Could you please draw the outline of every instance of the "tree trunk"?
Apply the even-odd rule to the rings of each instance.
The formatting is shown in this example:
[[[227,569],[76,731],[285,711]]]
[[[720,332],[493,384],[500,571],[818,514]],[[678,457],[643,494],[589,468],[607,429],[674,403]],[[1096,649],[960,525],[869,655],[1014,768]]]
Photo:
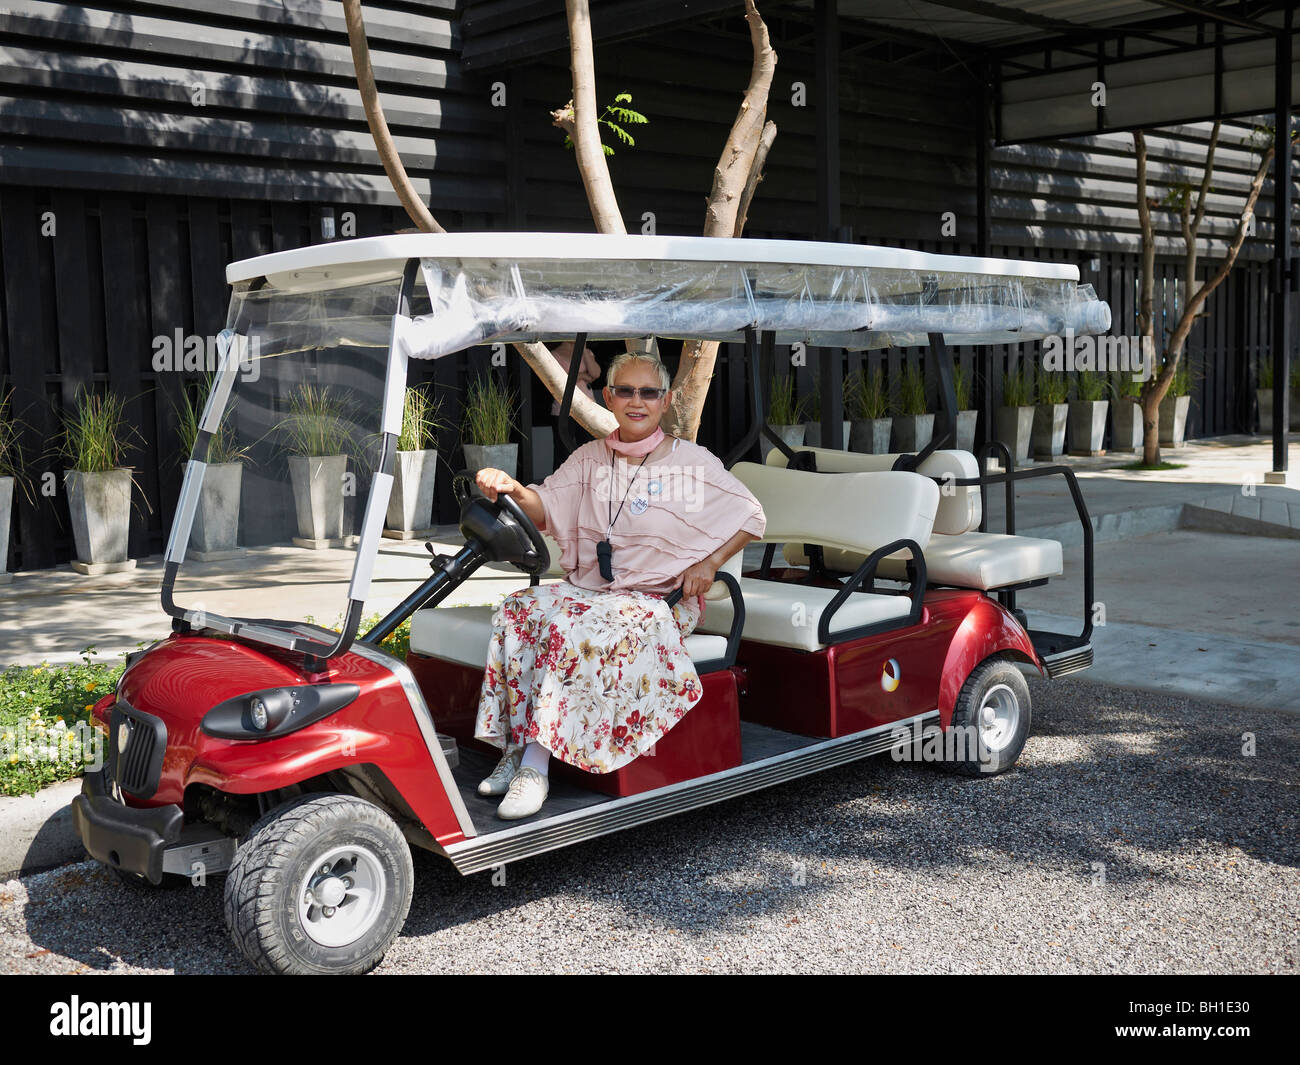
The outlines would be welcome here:
[[[706,210],[704,236],[740,237],[754,189],[761,178],[761,170],[776,132],[775,124],[766,122],[766,105],[778,59],[770,43],[767,27],[752,0],[746,0],[746,18],[749,25],[753,55],[751,78],[718,163]],[[686,341],[673,385],[673,402],[667,416],[670,433],[692,441],[697,437],[703,405],[713,376],[718,348],[717,341]]]
[[[442,233],[446,231],[433,217],[411,184],[391,136],[381,105],[370,60],[365,28],[359,0],[343,0],[345,18],[359,90],[370,130],[390,182],[412,222],[422,231]]]
[[[578,166],[593,219],[600,233],[626,234],[626,230],[613,189],[599,132],[598,118],[599,114],[595,90],[595,69],[588,0],[565,0],[571,45],[571,69],[573,88],[571,137],[573,141]]]

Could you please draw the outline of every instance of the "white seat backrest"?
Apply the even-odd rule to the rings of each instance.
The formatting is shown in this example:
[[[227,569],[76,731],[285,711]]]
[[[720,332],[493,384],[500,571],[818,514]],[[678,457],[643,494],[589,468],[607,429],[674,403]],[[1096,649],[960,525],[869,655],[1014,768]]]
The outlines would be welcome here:
[[[719,568],[719,572],[729,572],[738,582],[741,578],[743,571],[743,549],[738,551]],[[704,598],[709,601],[730,599],[730,590],[726,584],[717,579],[704,594]]]
[[[933,532],[948,535],[957,535],[978,529],[982,516],[980,491],[978,486],[951,485],[941,492]],[[795,448],[796,452],[808,451],[814,454],[818,472],[841,474],[845,473],[890,471],[899,454],[868,454],[821,448],[800,446]],[[955,480],[979,477],[979,463],[971,452],[956,450],[940,450],[930,454],[917,471],[932,479],[950,477]],[[779,448],[773,448],[765,460],[770,466],[785,467],[788,461]]]
[[[796,471],[752,463],[737,463],[730,471],[759,499],[767,520],[763,541],[811,543],[868,553],[899,539],[912,539],[923,549],[928,543],[941,496],[935,481],[914,472],[887,472],[833,474]]]

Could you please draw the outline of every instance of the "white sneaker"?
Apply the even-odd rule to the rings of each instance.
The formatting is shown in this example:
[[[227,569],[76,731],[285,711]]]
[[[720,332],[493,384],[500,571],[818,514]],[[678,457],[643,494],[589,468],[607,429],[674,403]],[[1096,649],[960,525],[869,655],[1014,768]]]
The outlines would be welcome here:
[[[508,820],[525,818],[537,813],[543,804],[549,792],[548,778],[536,770],[529,768],[521,768],[510,783],[506,797],[498,807],[498,817]]]
[[[490,775],[479,783],[477,790],[480,795],[487,796],[505,795],[511,781],[518,772],[524,749],[523,747],[508,747],[499,762]]]

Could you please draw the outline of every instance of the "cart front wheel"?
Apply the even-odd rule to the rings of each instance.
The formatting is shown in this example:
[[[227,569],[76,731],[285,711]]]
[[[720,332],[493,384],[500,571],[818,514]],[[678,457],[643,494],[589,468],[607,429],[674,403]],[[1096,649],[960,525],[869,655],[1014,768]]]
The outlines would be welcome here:
[[[270,812],[257,823],[238,852],[226,880],[224,906],[226,925],[246,959],[261,971],[290,974],[360,974],[377,965],[398,935],[410,908],[414,876],[409,846],[391,817],[374,805],[353,795],[308,795]]]
[[[1013,662],[1004,658],[993,658],[982,663],[970,674],[957,698],[953,716],[954,742],[944,745],[949,754],[944,764],[947,769],[966,775],[995,775],[1007,771],[1015,764],[1028,738],[1031,722],[1031,698],[1025,678]]]

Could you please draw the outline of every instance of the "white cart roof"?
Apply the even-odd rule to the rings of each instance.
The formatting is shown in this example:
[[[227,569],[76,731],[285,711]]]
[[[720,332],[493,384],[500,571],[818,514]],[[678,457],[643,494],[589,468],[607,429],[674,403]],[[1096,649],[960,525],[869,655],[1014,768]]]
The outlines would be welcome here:
[[[1109,308],[1086,286],[1078,286],[1078,269],[1072,265],[937,254],[851,244],[794,241],[559,233],[418,234],[358,239],[317,245],[236,262],[227,267],[227,280],[239,290],[262,278],[270,291],[289,295],[395,281],[412,258],[419,261],[431,312],[399,321],[398,343],[408,357],[435,358],[484,342],[569,339],[581,332],[596,340],[645,336],[738,340],[747,328],[775,332],[778,342],[862,349],[925,343],[929,333],[943,333],[949,343],[985,344],[1031,340],[1064,333],[1104,333],[1110,326]]]

